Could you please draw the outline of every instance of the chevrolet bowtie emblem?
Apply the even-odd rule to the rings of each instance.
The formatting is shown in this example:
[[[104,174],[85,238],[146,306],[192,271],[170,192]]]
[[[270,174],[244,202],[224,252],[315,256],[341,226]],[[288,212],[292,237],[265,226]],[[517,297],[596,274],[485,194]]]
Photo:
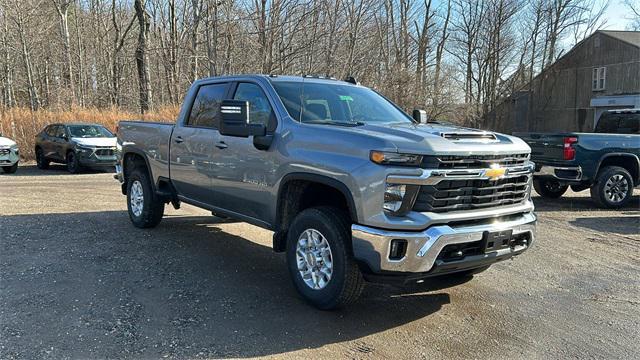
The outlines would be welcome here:
[[[485,176],[490,178],[492,180],[497,180],[502,177],[506,174],[506,169],[498,166],[499,165],[492,165],[491,168],[485,171]]]

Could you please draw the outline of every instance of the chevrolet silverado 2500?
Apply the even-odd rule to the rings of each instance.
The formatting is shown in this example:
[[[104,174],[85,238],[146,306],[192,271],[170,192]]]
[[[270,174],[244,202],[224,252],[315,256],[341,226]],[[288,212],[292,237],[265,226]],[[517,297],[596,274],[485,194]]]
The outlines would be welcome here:
[[[570,186],[574,192],[590,189],[592,199],[603,208],[620,208],[626,206],[632,199],[634,187],[640,186],[640,109],[621,109],[604,112],[598,121],[594,133],[514,133],[532,147],[532,159],[536,165],[534,176],[534,187],[539,195],[549,198],[560,198]]]
[[[183,202],[271,230],[274,250],[286,253],[289,272],[298,291],[309,302],[322,309],[338,308],[357,299],[366,281],[412,283],[433,276],[466,276],[487,269],[491,264],[521,254],[534,243],[536,217],[530,195],[533,164],[529,162],[530,148],[520,139],[500,134],[427,122],[423,111],[415,110],[413,117],[373,90],[350,82],[323,78],[253,75],[218,77],[196,81],[188,91],[176,124],[123,121],[118,125],[119,162],[116,175],[127,198],[129,216],[134,225],[141,228],[155,227],[161,220],[166,203],[178,207]]]

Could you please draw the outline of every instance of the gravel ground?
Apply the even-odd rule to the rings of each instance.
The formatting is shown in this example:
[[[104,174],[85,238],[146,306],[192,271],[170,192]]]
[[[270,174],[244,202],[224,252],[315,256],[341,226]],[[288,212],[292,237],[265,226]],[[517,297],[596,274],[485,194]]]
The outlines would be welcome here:
[[[497,265],[468,282],[456,284],[442,280],[411,288],[369,286],[356,306],[335,312],[322,312],[308,306],[297,295],[286,272],[284,256],[270,250],[271,233],[244,223],[225,223],[205,212],[185,205],[180,211],[170,209],[157,229],[139,230],[130,225],[124,199],[110,173],[69,175],[60,168],[44,171],[23,165],[15,175],[0,175],[0,359],[75,358],[239,358],[265,356],[288,358],[634,358],[640,357],[640,201],[638,189],[632,206],[621,211],[597,210],[586,193],[568,193],[565,198],[552,201],[535,198],[539,220],[537,244],[524,255]]]

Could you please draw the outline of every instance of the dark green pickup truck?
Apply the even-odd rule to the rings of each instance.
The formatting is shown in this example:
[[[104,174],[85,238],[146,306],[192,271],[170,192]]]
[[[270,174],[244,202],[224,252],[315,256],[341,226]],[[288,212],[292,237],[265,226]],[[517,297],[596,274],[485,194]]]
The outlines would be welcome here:
[[[514,133],[529,144],[532,150],[531,156],[536,165],[536,171],[534,175],[534,188],[542,197],[557,198],[563,195],[570,186],[574,192],[590,189],[592,198],[603,207],[618,208],[625,206],[632,199],[634,187],[640,185],[640,109],[626,109],[606,112],[601,116],[593,133]]]

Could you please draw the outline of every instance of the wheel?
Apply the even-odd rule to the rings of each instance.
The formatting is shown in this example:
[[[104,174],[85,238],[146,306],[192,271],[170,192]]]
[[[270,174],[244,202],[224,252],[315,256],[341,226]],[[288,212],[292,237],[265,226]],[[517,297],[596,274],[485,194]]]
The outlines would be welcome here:
[[[67,162],[67,168],[70,173],[75,174],[79,173],[82,169],[77,156],[74,151],[71,151],[67,153],[66,164]]]
[[[162,219],[165,205],[158,197],[153,190],[149,177],[144,169],[135,168],[128,177],[127,184],[127,204],[129,217],[134,225],[139,228],[151,228],[157,226]]]
[[[17,161],[14,165],[10,166],[6,166],[2,167],[2,168],[5,173],[12,174],[16,172],[18,168],[18,163]]]
[[[46,158],[44,155],[44,153],[41,148],[37,148],[36,151],[36,156],[37,168],[39,169],[43,169],[43,170],[48,168],[50,163]]]
[[[591,196],[601,207],[610,208],[617,208],[624,207],[631,199],[633,195],[633,180],[629,172],[624,168],[616,166],[608,166],[603,168],[599,171],[595,182],[591,188]]]
[[[357,300],[364,287],[364,280],[351,252],[350,243],[350,224],[348,215],[338,209],[330,207],[318,207],[304,210],[295,217],[289,229],[287,239],[287,264],[295,287],[305,300],[320,309],[327,310],[343,307]]]
[[[533,183],[535,191],[541,196],[547,198],[558,198],[562,196],[568,189],[568,185],[562,185],[559,181],[552,179],[534,179]]]

